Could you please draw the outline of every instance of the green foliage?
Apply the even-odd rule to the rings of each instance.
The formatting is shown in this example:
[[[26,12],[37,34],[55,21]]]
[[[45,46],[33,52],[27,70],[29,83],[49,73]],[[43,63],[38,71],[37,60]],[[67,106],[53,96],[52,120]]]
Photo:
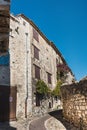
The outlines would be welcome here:
[[[62,84],[62,81],[60,80],[58,80],[55,88],[52,92],[52,95],[55,96],[60,96],[60,88]]]
[[[48,95],[46,94],[50,93],[50,90],[44,81],[40,80],[38,80],[38,82],[36,84],[36,92],[39,94],[44,95]]]
[[[61,80],[63,84],[65,82],[67,77],[67,73],[63,71],[58,71],[57,74],[57,80]]]

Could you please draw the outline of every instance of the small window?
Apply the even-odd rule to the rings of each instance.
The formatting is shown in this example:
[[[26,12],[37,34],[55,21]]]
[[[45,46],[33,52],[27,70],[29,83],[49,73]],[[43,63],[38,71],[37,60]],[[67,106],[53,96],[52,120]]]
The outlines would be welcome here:
[[[58,59],[56,59],[56,65],[58,65]]]
[[[38,48],[34,46],[34,58],[38,59],[39,61],[39,49]]]
[[[51,84],[51,74],[49,73],[47,73],[48,81],[49,84]]]
[[[33,37],[38,43],[39,41],[39,37],[38,33],[34,28],[33,31]]]
[[[64,72],[62,71],[60,71],[60,77],[61,79],[64,75]]]
[[[40,78],[40,67],[39,67],[35,65],[35,78],[39,80]]]
[[[23,20],[23,25],[26,26],[26,22],[24,21]]]

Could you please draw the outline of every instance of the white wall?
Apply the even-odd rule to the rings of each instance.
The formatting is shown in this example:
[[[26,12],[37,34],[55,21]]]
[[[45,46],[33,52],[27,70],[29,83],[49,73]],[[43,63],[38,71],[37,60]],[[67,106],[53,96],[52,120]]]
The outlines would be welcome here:
[[[20,116],[25,116],[25,103],[26,97],[28,98],[27,103],[27,111],[29,115],[32,111],[32,94],[31,77],[31,58],[30,41],[29,24],[29,23],[24,20],[20,17],[15,18],[16,17],[12,16],[13,18],[13,20],[11,17],[10,23],[10,27],[12,30],[12,32],[10,34],[10,42],[9,46],[10,52],[10,79],[11,83],[10,81],[11,86],[17,86],[17,114],[20,118]],[[25,25],[23,24],[25,21]],[[28,71],[28,75],[27,77],[27,73]],[[25,34],[28,33],[28,35]]]

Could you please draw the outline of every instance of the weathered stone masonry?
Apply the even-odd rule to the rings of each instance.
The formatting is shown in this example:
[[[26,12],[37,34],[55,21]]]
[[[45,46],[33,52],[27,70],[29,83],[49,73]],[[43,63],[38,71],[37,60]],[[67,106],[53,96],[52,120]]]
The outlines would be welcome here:
[[[1,66],[6,68],[3,69],[2,67],[3,72],[1,73],[0,74],[0,81],[1,85],[10,85],[12,89],[12,86],[16,86],[17,88],[17,95],[16,114],[16,118],[20,118],[21,117],[23,118],[31,115],[36,113],[37,115],[37,110],[41,110],[42,109],[42,106],[41,105],[40,107],[36,105],[36,94],[35,96],[36,88],[36,83],[38,80],[36,76],[35,78],[35,66],[39,67],[40,69],[40,79],[44,81],[51,89],[54,89],[56,85],[57,79],[57,64],[63,64],[68,65],[62,56],[62,55],[53,43],[49,41],[46,37],[32,21],[22,14],[16,16],[10,15],[10,28],[8,32],[9,32],[9,51],[8,50],[8,46],[7,48],[6,55],[2,57],[1,58],[0,63],[3,64],[3,62],[5,66]],[[74,77],[71,70],[69,68],[69,71],[67,75],[67,83],[72,83]],[[36,47],[38,51],[39,49],[39,59],[37,59],[34,53],[35,49]],[[51,83],[48,83],[48,72],[51,76]],[[8,59],[8,62],[6,62],[6,59],[5,59],[8,53],[9,52]],[[46,108],[44,108],[43,113],[46,112]],[[47,103],[45,107],[49,107]],[[58,63],[56,63],[56,60],[58,60]],[[2,81],[3,76],[4,74],[4,78]],[[4,59],[3,61],[2,63],[2,59]],[[5,71],[7,72],[5,75]],[[40,113],[39,111],[38,114]],[[6,69],[7,67],[7,71]]]
[[[9,20],[10,16],[10,0],[0,0],[0,85],[9,85],[10,80],[10,76],[9,63],[9,53],[8,55],[9,51],[8,53],[9,39],[9,32],[10,28],[9,30],[10,18]]]
[[[10,31],[11,29],[10,36],[9,46],[10,58],[10,85],[13,86],[17,86],[17,118],[20,117],[25,117],[25,112],[27,116],[37,113],[37,110],[39,110],[39,106],[36,106],[36,94],[35,96],[36,88],[36,83],[38,80],[35,76],[35,66],[39,67],[40,69],[40,79],[47,83],[46,84],[52,89],[55,88],[57,80],[56,77],[57,68],[56,59],[58,59],[58,64],[60,61],[61,65],[62,63],[67,64],[59,51],[53,43],[48,40],[45,36],[39,29],[32,21],[22,14],[15,16],[11,15],[10,20]],[[71,83],[73,81],[74,77],[71,71],[72,70],[69,70],[67,79],[68,81],[68,83]],[[39,59],[36,58],[34,54],[34,50],[36,47],[38,51],[39,49]],[[51,84],[48,83],[47,74],[47,72],[51,74]],[[46,110],[45,108],[44,112]],[[39,111],[38,115],[40,113]]]
[[[76,83],[69,85],[62,86],[61,90],[63,103],[63,113],[65,118],[69,121],[73,123],[75,123],[73,124],[81,128],[82,126],[83,130],[87,130],[87,79],[83,79],[85,80],[82,80],[78,83]]]
[[[40,69],[40,79],[44,81],[51,89],[54,89],[56,85],[57,80],[56,76],[57,71],[57,67],[56,60],[58,60],[58,65],[59,63],[67,65],[66,61],[64,59],[59,51],[53,43],[49,41],[46,37],[32,21],[22,14],[17,16],[9,15],[10,13],[10,0],[0,0],[0,85],[5,87],[10,86],[10,90],[16,86],[18,91],[14,92],[17,94],[17,104],[15,104],[16,112],[16,118],[31,116],[33,114],[47,113],[49,105],[47,100],[43,103],[41,107],[36,106],[36,97],[34,93],[35,93],[36,89],[36,83],[38,80],[35,76],[35,65],[39,67]],[[74,78],[74,77],[71,70],[69,69],[67,76],[66,82],[71,84]],[[39,51],[39,59],[35,58],[34,53],[34,47],[36,47]],[[47,73],[51,73],[51,82],[49,85],[47,77]],[[33,32],[34,30],[35,36],[34,38]],[[12,95],[10,99],[13,99]],[[9,110],[13,110],[13,108]],[[14,102],[14,101],[15,100],[11,101]]]

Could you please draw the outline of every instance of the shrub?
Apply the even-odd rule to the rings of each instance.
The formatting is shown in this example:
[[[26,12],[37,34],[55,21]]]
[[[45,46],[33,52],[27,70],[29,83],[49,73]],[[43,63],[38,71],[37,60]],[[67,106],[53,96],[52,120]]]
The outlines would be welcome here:
[[[56,96],[60,96],[60,88],[62,84],[62,81],[60,80],[58,80],[55,88],[52,92],[52,95],[56,97]]]
[[[40,94],[44,96],[47,96],[48,94],[49,92],[50,94],[50,90],[46,84],[43,80],[38,80],[36,84],[36,93]]]

